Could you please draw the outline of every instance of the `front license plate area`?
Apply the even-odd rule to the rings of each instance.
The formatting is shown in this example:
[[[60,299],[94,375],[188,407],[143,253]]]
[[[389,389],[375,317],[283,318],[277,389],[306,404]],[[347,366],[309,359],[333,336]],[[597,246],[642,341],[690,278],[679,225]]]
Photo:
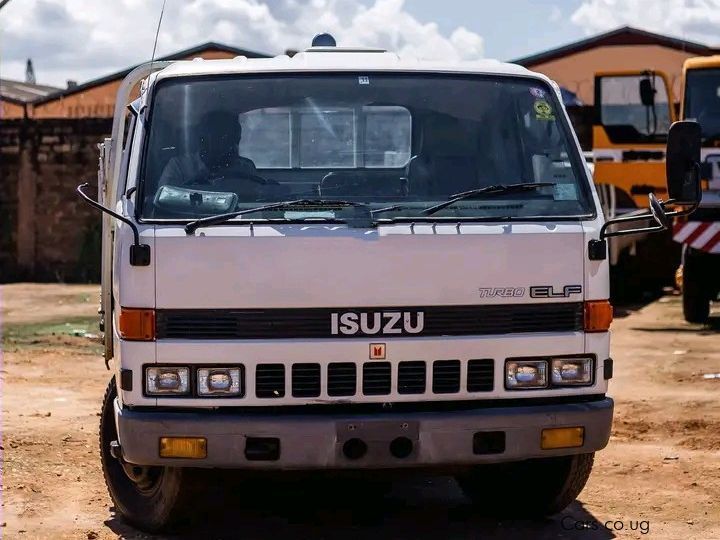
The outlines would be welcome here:
[[[390,466],[414,461],[418,453],[419,445],[419,423],[399,420],[363,420],[361,421],[345,421],[336,423],[337,443],[336,453],[339,461],[348,464]]]

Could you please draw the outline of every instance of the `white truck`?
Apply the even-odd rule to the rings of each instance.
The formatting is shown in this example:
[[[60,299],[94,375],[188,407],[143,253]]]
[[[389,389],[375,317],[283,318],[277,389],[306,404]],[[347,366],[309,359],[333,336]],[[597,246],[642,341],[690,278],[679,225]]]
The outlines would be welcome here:
[[[326,35],[293,57],[150,63],[130,73],[119,90],[112,136],[102,144],[98,198],[90,197],[85,183],[77,191],[103,213],[102,312],[107,357],[114,370],[102,407],[100,431],[101,464],[114,506],[128,521],[145,530],[160,530],[176,521],[194,501],[189,481],[197,469],[220,468],[274,472],[374,470],[375,477],[399,469],[453,471],[467,496],[483,509],[526,516],[556,514],[578,496],[590,474],[594,454],[608,443],[614,402],[606,395],[613,368],[609,347],[612,308],[609,302],[606,236],[667,229],[670,217],[691,212],[698,199],[699,128],[695,122],[674,123],[668,140],[669,194],[680,209],[673,211],[651,195],[651,213],[607,222],[554,82],[519,66],[490,61],[448,63],[411,60],[381,50],[340,48]]]

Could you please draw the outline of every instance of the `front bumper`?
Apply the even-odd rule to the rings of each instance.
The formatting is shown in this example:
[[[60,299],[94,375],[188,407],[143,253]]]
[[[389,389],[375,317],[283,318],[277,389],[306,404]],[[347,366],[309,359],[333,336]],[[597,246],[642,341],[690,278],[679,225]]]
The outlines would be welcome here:
[[[116,423],[124,459],[130,463],[148,465],[260,469],[346,469],[369,468],[448,467],[593,452],[605,447],[609,439],[613,410],[613,399],[605,398],[597,401],[546,405],[494,407],[459,411],[368,414],[267,414],[251,413],[139,411],[115,406]],[[159,438],[167,436],[205,437],[207,441],[207,457],[203,459],[159,458]],[[550,450],[541,450],[541,432],[543,428],[581,426],[585,431],[583,446]],[[504,432],[504,449],[493,448],[491,453],[477,453],[473,437],[479,432]],[[269,460],[248,453],[248,445],[269,438],[279,441],[279,452]],[[359,439],[368,447],[365,455],[358,459],[349,459],[342,450],[349,439]],[[393,457],[389,445],[399,437],[412,441],[412,451],[404,458]]]

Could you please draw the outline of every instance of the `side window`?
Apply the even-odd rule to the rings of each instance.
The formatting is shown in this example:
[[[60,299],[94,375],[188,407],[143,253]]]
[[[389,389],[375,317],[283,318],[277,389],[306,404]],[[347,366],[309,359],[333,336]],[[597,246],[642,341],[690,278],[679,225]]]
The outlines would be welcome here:
[[[671,124],[670,106],[667,89],[663,78],[656,74],[648,73],[613,76],[604,76],[596,78],[596,108],[599,107],[599,121],[605,127],[609,137],[615,142],[631,142],[640,141],[651,142],[664,140]]]
[[[405,166],[410,159],[412,126],[410,113],[405,107],[379,106],[367,106],[363,108],[365,123],[364,143],[365,141],[364,155],[365,167],[374,168],[395,168]]]
[[[258,168],[291,168],[292,128],[292,119],[289,111],[277,109],[260,109],[238,115],[242,129],[242,135],[239,145],[239,154],[251,159]]]
[[[137,118],[135,114],[130,113],[126,123],[126,134],[123,140],[123,146],[121,158],[119,186],[124,192],[127,188],[127,186],[129,163],[129,156],[133,143]]]

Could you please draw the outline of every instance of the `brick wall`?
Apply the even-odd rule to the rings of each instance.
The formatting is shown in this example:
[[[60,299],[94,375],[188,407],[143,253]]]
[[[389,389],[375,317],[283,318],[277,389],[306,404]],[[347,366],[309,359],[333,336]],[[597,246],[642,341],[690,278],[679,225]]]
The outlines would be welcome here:
[[[6,281],[14,278],[16,269],[17,215],[17,192],[18,184],[17,180],[20,160],[20,140],[23,136],[22,131],[25,123],[18,121],[7,121],[0,123],[0,281]]]
[[[0,121],[0,281],[24,280],[45,281],[97,281],[99,277],[99,262],[100,214],[81,201],[75,192],[76,186],[84,181],[97,185],[98,143],[111,132],[111,119],[78,119]]]

